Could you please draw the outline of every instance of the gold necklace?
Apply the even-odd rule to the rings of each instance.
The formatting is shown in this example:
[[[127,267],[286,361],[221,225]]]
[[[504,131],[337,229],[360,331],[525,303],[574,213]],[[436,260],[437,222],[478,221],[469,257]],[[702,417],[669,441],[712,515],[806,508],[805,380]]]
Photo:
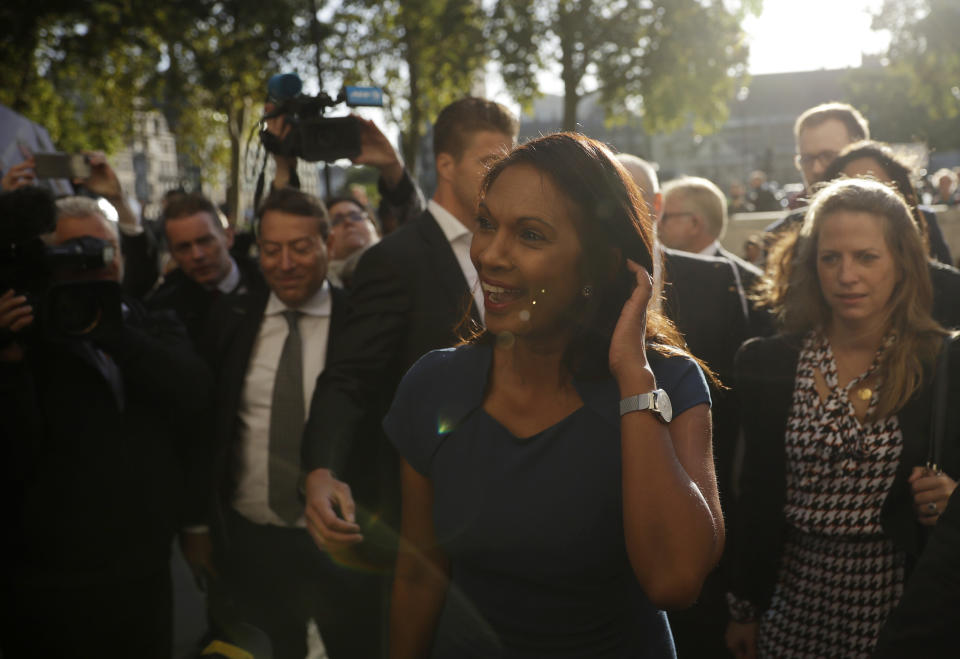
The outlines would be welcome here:
[[[872,398],[873,394],[873,390],[869,387],[865,387],[856,388],[855,392],[858,397],[861,401],[868,401]]]

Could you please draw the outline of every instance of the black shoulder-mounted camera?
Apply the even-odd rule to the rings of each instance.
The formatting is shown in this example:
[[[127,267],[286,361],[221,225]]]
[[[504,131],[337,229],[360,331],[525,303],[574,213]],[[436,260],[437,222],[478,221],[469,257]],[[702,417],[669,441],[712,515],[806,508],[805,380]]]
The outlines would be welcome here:
[[[295,157],[312,162],[332,162],[341,158],[354,158],[361,153],[360,126],[354,116],[334,117],[323,116],[326,109],[344,102],[349,107],[382,107],[383,91],[378,87],[345,86],[336,99],[323,92],[315,96],[302,95],[302,82],[295,73],[275,74],[268,82],[268,101],[274,104],[274,109],[263,116],[261,122],[260,139],[265,149],[273,154],[290,157]],[[266,130],[264,122],[269,119],[282,116],[290,129],[286,137],[282,139]]]
[[[56,208],[49,192],[42,188],[31,186],[12,191],[0,193],[0,293],[12,289],[19,295],[24,295],[34,310],[35,324],[29,334],[42,336],[45,340],[62,341],[83,338],[108,340],[118,335],[122,326],[121,294],[119,284],[112,281],[96,281],[85,279],[84,273],[98,270],[114,262],[117,257],[116,248],[108,242],[91,236],[83,236],[55,245],[48,245],[41,237],[55,229]],[[15,338],[10,331],[0,332],[0,346]],[[62,274],[73,275],[61,278]]]

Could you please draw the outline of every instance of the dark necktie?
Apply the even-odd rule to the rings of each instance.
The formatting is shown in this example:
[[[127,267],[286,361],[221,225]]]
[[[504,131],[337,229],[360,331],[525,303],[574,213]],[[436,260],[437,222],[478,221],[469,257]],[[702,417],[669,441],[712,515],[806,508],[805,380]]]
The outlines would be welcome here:
[[[268,479],[270,508],[289,524],[294,524],[303,513],[303,506],[298,497],[298,488],[301,438],[304,425],[304,406],[302,344],[299,328],[300,311],[287,309],[282,313],[288,324],[288,334],[283,346],[276,374],[272,400],[269,434],[269,466]]]

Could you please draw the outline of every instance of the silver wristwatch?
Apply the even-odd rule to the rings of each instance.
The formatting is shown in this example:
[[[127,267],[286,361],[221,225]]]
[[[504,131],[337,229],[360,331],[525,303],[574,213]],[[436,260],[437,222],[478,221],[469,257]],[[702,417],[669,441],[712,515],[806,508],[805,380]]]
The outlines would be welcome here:
[[[669,397],[663,389],[658,389],[647,393],[630,396],[620,401],[620,416],[636,411],[650,410],[662,421],[666,423],[670,422],[672,418],[672,407]]]

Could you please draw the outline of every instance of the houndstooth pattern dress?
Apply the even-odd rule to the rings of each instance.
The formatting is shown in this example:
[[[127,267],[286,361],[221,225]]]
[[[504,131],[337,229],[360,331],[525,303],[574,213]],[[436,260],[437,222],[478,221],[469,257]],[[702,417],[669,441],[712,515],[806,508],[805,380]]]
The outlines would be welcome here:
[[[897,416],[861,424],[849,399],[858,384],[875,372],[882,347],[869,370],[842,388],[838,387],[837,368],[828,341],[814,332],[807,336],[799,358],[792,406],[785,441],[787,465],[787,500],[785,511],[789,531],[771,606],[761,617],[758,641],[758,656],[782,659],[806,657],[870,657],[883,622],[902,595],[905,557],[881,531],[880,510],[893,482],[902,448],[902,437]],[[820,370],[831,393],[824,402],[815,388],[814,373]],[[869,405],[871,410],[878,404],[874,393]]]

